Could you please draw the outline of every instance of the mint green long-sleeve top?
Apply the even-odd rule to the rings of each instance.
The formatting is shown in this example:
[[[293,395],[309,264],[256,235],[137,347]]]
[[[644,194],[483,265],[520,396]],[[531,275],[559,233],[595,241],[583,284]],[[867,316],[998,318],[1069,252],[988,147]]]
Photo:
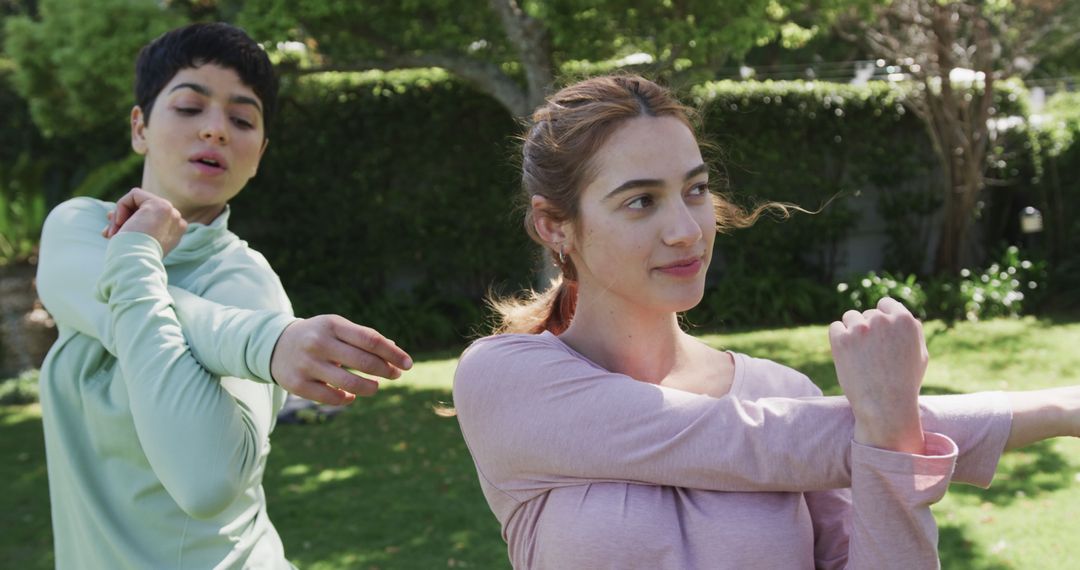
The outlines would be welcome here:
[[[278,535],[267,515],[262,480],[276,415],[287,394],[271,380],[270,361],[277,338],[294,317],[280,281],[263,258],[227,229],[228,210],[209,225],[191,224],[177,247],[162,261],[159,242],[144,233],[124,232],[107,241],[99,235],[113,204],[79,197],[54,208],[43,228],[38,275],[39,294],[58,325],[59,336],[41,368],[41,395],[57,568],[126,568],[290,568]]]

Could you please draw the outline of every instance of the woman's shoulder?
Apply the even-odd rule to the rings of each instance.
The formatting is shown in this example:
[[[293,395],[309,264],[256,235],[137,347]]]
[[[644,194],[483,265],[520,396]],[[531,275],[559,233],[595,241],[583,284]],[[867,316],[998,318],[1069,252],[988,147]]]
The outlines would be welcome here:
[[[781,363],[764,358],[750,356],[742,353],[733,353],[737,366],[742,368],[742,381],[739,392],[740,396],[749,399],[768,397],[806,397],[821,396],[822,392],[807,375]]]
[[[497,334],[477,339],[464,351],[459,360],[457,369],[460,376],[463,371],[470,372],[475,369],[530,367],[543,364],[551,359],[564,358],[571,354],[555,335],[543,334]]]
[[[114,204],[87,197],[75,197],[61,203],[52,209],[45,222],[47,228],[68,228],[88,223],[94,224],[98,232],[105,227],[107,221],[106,214],[114,208]]]
[[[597,371],[595,366],[570,349],[555,336],[549,333],[535,334],[498,334],[476,340],[464,351],[457,364],[454,381],[455,397],[480,394],[523,392],[532,392],[552,387],[556,383],[573,381]]]

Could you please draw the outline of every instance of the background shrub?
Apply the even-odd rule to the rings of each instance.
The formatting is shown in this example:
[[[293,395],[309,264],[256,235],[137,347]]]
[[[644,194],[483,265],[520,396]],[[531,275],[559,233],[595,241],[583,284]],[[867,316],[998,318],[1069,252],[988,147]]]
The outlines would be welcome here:
[[[235,201],[233,228],[264,253],[281,276],[299,315],[338,313],[375,328],[411,349],[446,346],[472,334],[482,318],[482,297],[490,286],[517,288],[527,284],[534,261],[534,252],[512,208],[517,189],[516,174],[509,160],[515,123],[497,104],[436,73],[358,76],[346,81],[307,80],[285,86],[281,117],[256,180]]]
[[[231,227],[265,254],[280,275],[300,316],[334,312],[376,328],[413,350],[454,346],[484,331],[483,298],[490,288],[508,293],[533,284],[539,252],[522,231],[515,160],[518,125],[499,105],[438,71],[318,75],[284,80],[281,111],[258,176],[234,202]],[[690,323],[704,327],[790,324],[834,319],[845,301],[836,294],[836,283],[846,278],[845,242],[860,230],[861,220],[874,211],[884,222],[883,277],[920,274],[940,203],[932,185],[937,167],[921,124],[903,108],[903,89],[881,82],[862,86],[797,82],[712,82],[692,88],[683,97],[701,107],[706,137],[714,143],[715,186],[748,207],[762,200],[787,201],[818,212],[780,221],[764,219],[752,228],[718,237],[704,302],[687,316]],[[988,193],[982,223],[984,243],[1018,242],[1015,211],[1020,204],[1037,203],[1045,213],[1044,243],[1025,243],[1034,259],[1048,259],[1050,290],[1080,291],[1076,214],[1078,170],[1077,120],[1065,118],[1051,124],[1021,126],[995,148],[999,178],[1009,183]],[[139,181],[140,159],[129,151],[124,123],[75,138],[37,134],[24,105],[18,113],[0,116],[0,201],[22,200],[31,215],[17,217],[26,229],[0,231],[4,237],[36,234],[42,211],[75,192],[114,200]],[[924,276],[928,313],[966,315],[946,289],[936,299]],[[1006,85],[998,97],[999,114],[1026,111],[1022,90]],[[21,105],[0,68],[0,102]],[[1067,110],[1072,101],[1054,103]]]
[[[920,318],[926,318],[927,295],[923,287],[917,280],[917,275],[911,274],[904,276],[894,276],[887,272],[879,273],[872,271],[861,278],[849,283],[842,282],[837,285],[837,291],[844,300],[845,309],[866,310],[875,308],[880,300],[886,297],[890,297],[901,302],[915,315]]]
[[[39,374],[39,370],[28,370],[16,377],[4,380],[0,380],[0,404],[5,405],[19,405],[33,403],[37,402],[39,394],[38,388]]]
[[[900,301],[919,318],[941,319],[950,324],[958,320],[976,321],[996,317],[1016,317],[1030,310],[1039,293],[1045,288],[1047,276],[1044,262],[1027,260],[1016,246],[1009,246],[1004,249],[998,260],[982,270],[963,269],[958,277],[935,277],[920,283],[917,275],[893,276],[887,272],[879,273],[872,271],[850,282],[841,282],[836,287],[841,299],[841,309],[865,310],[875,307],[878,301],[887,296]]]
[[[858,204],[872,188],[888,189],[884,196],[905,193],[905,181],[924,181],[932,171],[933,162],[921,125],[902,107],[902,91],[884,82],[858,86],[816,82],[744,82],[722,81],[695,87],[691,94],[704,111],[707,137],[720,147],[720,159],[729,178],[731,192],[740,203],[751,204],[764,199],[794,203],[817,213],[796,215],[779,224],[765,219],[751,228],[720,237],[705,306],[714,319],[700,318],[708,324],[761,325],[820,321],[834,318],[837,305],[834,288],[844,261],[841,246],[860,222]]]

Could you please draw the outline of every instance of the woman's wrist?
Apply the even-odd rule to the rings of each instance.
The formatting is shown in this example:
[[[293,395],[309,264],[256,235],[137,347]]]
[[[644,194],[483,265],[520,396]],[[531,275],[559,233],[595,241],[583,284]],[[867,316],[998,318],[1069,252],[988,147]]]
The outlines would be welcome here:
[[[925,437],[917,404],[913,406],[904,406],[878,410],[873,413],[855,413],[856,419],[854,429],[853,440],[857,443],[881,449],[912,454],[925,454]]]

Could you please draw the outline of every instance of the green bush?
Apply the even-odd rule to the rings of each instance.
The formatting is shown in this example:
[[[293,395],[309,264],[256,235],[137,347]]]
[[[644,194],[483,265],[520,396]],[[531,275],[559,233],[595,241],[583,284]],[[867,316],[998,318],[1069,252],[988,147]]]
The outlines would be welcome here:
[[[687,314],[687,321],[693,325],[708,328],[739,326],[754,326],[764,323],[787,325],[821,320],[835,313],[836,304],[828,290],[812,279],[787,275],[774,271],[761,272],[756,270],[749,274],[729,273],[707,289],[703,301]]]
[[[264,254],[281,276],[299,316],[334,312],[376,328],[411,349],[453,346],[481,330],[484,317],[482,299],[488,290],[511,291],[531,285],[538,252],[521,229],[521,212],[514,208],[519,182],[513,158],[520,125],[497,104],[439,71],[317,75],[284,80],[280,114],[258,175],[233,204],[232,227]],[[904,90],[884,83],[855,86],[815,82],[718,82],[697,86],[684,95],[702,108],[706,136],[717,145],[715,186],[748,207],[761,200],[788,201],[816,211],[779,222],[765,218],[752,228],[718,238],[704,302],[688,318],[701,326],[788,324],[834,319],[840,306],[835,290],[840,248],[858,222],[858,212],[876,207],[887,222],[886,269],[897,275],[918,271],[926,247],[915,239],[940,200],[925,186],[937,167],[922,126],[902,105]],[[47,208],[74,191],[113,200],[137,182],[139,160],[131,157],[123,130],[85,134],[82,139],[43,138],[32,129],[24,103],[19,112],[2,116],[0,185],[22,155],[34,157],[21,172],[22,187],[42,190]],[[1045,181],[1058,171],[1067,185],[1078,160],[1066,153],[1045,164]],[[999,95],[999,114],[1023,109],[1023,94],[1005,89]],[[870,189],[884,190],[878,204],[865,204]],[[0,103],[13,94],[0,73]],[[1032,152],[1055,147],[1041,138],[1032,143]],[[1062,203],[1075,204],[1075,194],[1065,193]]]
[[[0,265],[25,260],[35,255],[43,221],[49,209],[74,194],[88,194],[108,199],[117,199],[140,179],[138,157],[132,158],[124,122],[70,137],[42,135],[31,120],[28,106],[15,90],[12,68],[0,65],[0,119]],[[117,163],[125,167],[121,173],[114,167]],[[109,172],[119,172],[119,176],[104,176]]]
[[[1005,249],[998,261],[991,264],[984,270],[975,272],[965,269],[961,271],[961,277],[955,286],[950,286],[945,292],[937,294],[938,306],[942,310],[941,318],[961,318],[971,321],[996,317],[1015,317],[1021,315],[1028,304],[1028,297],[1040,288],[1040,283],[1045,284],[1045,271],[1043,263],[1022,258],[1017,247],[1011,246]]]
[[[927,295],[915,274],[904,276],[894,276],[887,272],[878,273],[871,271],[861,278],[854,280],[850,283],[842,282],[838,284],[836,290],[841,296],[846,309],[865,310],[875,308],[880,300],[886,297],[890,297],[903,303],[912,313],[921,318],[926,318]]]
[[[29,370],[24,372],[17,377],[0,381],[0,405],[18,405],[34,403],[38,401],[39,389],[38,391],[39,374],[39,370]]]
[[[1033,126],[1033,139],[1037,147],[1032,159],[1035,182],[1032,186],[1032,201],[1043,213],[1044,230],[1038,238],[1045,250],[1048,262],[1048,296],[1054,300],[1054,306],[1080,307],[1080,241],[1080,93],[1061,92],[1048,99],[1041,121]]]
[[[915,274],[899,276],[871,271],[862,277],[838,284],[836,289],[842,300],[843,309],[865,310],[875,307],[880,299],[887,296],[900,301],[919,318],[941,319],[951,323],[960,320],[976,321],[996,317],[1015,317],[1025,313],[1032,305],[1032,299],[1046,284],[1046,273],[1044,263],[1027,260],[1014,245],[1005,248],[998,260],[982,270],[963,269],[959,277],[937,277],[921,283]]]
[[[39,186],[44,176],[47,163],[34,155],[32,151],[42,149],[42,140],[29,120],[26,105],[13,89],[10,70],[0,66],[0,107],[6,110],[0,117],[0,265],[25,260],[34,254],[46,212],[44,195]]]
[[[482,329],[482,298],[492,284],[504,291],[529,285],[537,253],[520,228],[520,214],[512,206],[518,191],[513,139],[520,127],[498,105],[438,72],[322,76],[285,83],[281,116],[259,175],[235,203],[233,227],[266,255],[282,277],[299,315],[335,312],[374,327],[406,346],[432,348],[454,344]],[[752,228],[719,238],[706,299],[689,319],[703,326],[785,324],[824,320],[835,316],[836,251],[858,221],[854,201],[863,200],[866,188],[896,188],[927,177],[933,163],[921,124],[901,106],[903,91],[883,83],[857,87],[816,82],[717,83],[697,87],[689,94],[702,108],[706,136],[718,146],[719,187],[748,207],[761,200],[785,200],[821,212],[797,215],[783,223],[765,219]],[[897,224],[893,243],[909,243],[907,226]]]
[[[309,79],[284,86],[281,116],[257,177],[234,202],[233,228],[266,255],[283,280],[298,314],[338,313],[377,329],[409,349],[445,347],[473,334],[482,319],[482,298],[492,284],[513,288],[528,285],[535,251],[512,207],[518,188],[517,176],[509,160],[516,123],[497,103],[437,74],[417,73]]]
[[[837,251],[858,223],[857,202],[865,200],[868,188],[885,188],[887,197],[901,192],[905,182],[924,180],[933,161],[920,123],[902,107],[902,91],[884,82],[858,86],[816,82],[742,82],[722,81],[695,87],[691,95],[704,112],[706,135],[721,148],[720,158],[736,201],[747,205],[763,200],[791,202],[818,213],[798,213],[782,223],[768,220],[718,239],[714,275],[704,305],[725,313],[716,320],[739,325],[786,324],[832,319],[838,307],[834,290],[839,259]]]

